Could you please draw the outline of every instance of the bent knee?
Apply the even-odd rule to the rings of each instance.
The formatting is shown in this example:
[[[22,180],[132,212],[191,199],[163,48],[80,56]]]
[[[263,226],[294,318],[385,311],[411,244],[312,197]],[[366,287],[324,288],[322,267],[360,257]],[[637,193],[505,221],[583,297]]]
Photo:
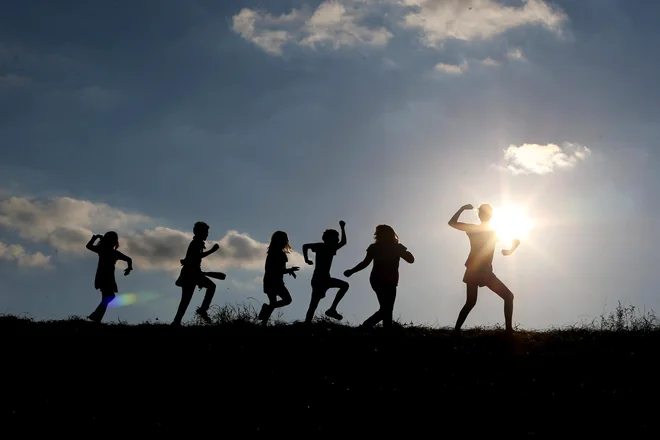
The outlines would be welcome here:
[[[292,299],[291,297],[287,297],[282,299],[282,303],[285,305],[288,305],[292,303]]]
[[[339,288],[344,290],[348,290],[350,285],[349,284],[348,282],[341,280],[340,279]]]

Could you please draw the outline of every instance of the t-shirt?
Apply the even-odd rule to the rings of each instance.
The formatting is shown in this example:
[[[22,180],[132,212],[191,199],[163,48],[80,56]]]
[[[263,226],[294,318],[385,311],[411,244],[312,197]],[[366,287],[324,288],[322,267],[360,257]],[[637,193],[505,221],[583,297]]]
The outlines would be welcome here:
[[[399,276],[398,272],[400,259],[408,249],[401,244],[387,243],[374,243],[367,248],[367,255],[373,257],[373,266],[370,278],[372,282],[385,283],[392,283],[398,286]]]
[[[284,251],[279,251],[273,250],[267,254],[265,265],[265,272],[263,280],[264,285],[283,284],[284,270],[288,261],[288,257]]]
[[[201,263],[202,259],[201,254],[205,248],[204,241],[194,237],[189,245],[183,264],[188,268],[192,268],[201,267]]]
[[[309,249],[314,252],[316,256],[315,261],[315,267],[312,279],[321,279],[330,277],[330,271],[333,259],[337,251],[337,245],[328,244],[324,242],[318,242],[311,245]]]
[[[471,249],[468,257],[465,263],[466,267],[471,270],[482,271],[492,271],[492,262],[494,257],[495,247],[498,240],[496,231],[490,229],[482,228],[484,229],[471,232],[466,232],[470,241]]]

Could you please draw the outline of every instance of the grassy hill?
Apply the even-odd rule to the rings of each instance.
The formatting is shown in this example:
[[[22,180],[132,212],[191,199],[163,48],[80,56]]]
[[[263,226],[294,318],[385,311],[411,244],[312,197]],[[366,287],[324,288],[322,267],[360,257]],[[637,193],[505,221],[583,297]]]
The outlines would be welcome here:
[[[513,436],[644,435],[657,432],[658,354],[660,347],[660,331],[653,314],[638,315],[633,307],[620,307],[610,315],[591,323],[539,332],[519,331],[511,337],[496,329],[467,329],[461,338],[454,338],[449,329],[434,329],[402,325],[387,335],[379,327],[369,332],[321,321],[309,329],[299,324],[275,324],[263,329],[256,325],[256,311],[248,307],[216,309],[214,325],[195,323],[177,329],[157,322],[131,326],[111,323],[98,325],[76,318],[60,321],[40,321],[10,316],[0,317],[3,383],[1,395],[0,424],[3,434],[47,432],[53,435],[148,434],[172,436],[196,432],[213,437],[269,435],[349,437],[368,434],[372,437],[465,435]]]

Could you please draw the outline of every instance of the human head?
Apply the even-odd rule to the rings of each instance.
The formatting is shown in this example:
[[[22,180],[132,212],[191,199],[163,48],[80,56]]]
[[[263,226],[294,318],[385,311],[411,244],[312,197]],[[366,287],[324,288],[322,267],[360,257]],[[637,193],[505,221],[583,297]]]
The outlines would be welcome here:
[[[340,239],[339,233],[337,230],[333,229],[326,229],[323,234],[322,237],[323,242],[327,243],[328,244],[335,244],[339,243]]]
[[[193,231],[195,237],[205,240],[208,238],[209,230],[210,229],[209,225],[204,222],[200,221],[199,221],[194,224]]]
[[[283,231],[277,231],[272,234],[268,250],[269,251],[273,249],[286,252],[287,253],[291,252],[292,249],[289,243],[289,239],[287,234]]]
[[[104,234],[104,235],[101,241],[101,245],[109,249],[116,249],[119,247],[118,234],[114,231],[109,231]]]
[[[489,204],[482,204],[478,209],[478,214],[479,218],[482,223],[486,223],[490,221],[493,215],[493,209],[491,205]]]
[[[374,235],[374,239],[375,243],[388,243],[399,244],[399,237],[391,226],[383,224],[376,226]]]

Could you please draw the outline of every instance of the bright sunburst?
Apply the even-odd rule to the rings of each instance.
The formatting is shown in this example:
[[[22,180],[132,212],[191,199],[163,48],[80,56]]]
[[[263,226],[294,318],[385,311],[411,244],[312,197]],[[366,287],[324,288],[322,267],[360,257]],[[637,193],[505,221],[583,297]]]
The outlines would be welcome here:
[[[509,205],[493,209],[493,216],[490,223],[492,228],[496,231],[501,242],[506,245],[511,245],[514,239],[518,239],[522,240],[526,238],[533,224],[529,219],[524,210],[517,206],[513,206]]]

